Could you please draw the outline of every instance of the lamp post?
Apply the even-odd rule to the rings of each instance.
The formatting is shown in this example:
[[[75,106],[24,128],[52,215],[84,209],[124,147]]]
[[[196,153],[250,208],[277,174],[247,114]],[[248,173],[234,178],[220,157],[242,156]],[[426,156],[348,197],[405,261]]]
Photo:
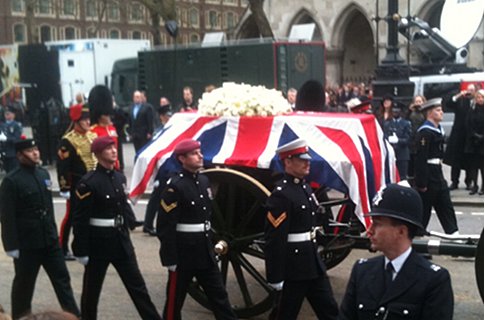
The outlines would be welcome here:
[[[399,54],[398,31],[398,22],[400,18],[398,4],[398,0],[388,0],[388,13],[386,17],[382,18],[378,17],[378,12],[376,12],[376,23],[380,20],[385,20],[388,25],[388,34],[387,39],[386,54],[375,71],[376,75],[376,79],[373,83],[374,99],[374,106],[379,104],[383,96],[390,94],[394,96],[396,101],[406,104],[411,100],[414,92],[414,84],[409,80],[410,70],[409,66]]]

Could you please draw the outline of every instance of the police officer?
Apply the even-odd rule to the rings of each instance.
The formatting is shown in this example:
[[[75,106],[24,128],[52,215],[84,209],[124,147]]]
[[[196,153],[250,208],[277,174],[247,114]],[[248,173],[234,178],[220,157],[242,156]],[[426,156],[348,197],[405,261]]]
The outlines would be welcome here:
[[[392,118],[388,119],[383,122],[383,132],[385,137],[393,147],[396,159],[396,164],[401,180],[406,180],[408,171],[408,163],[410,159],[409,141],[411,134],[411,122],[401,117],[402,110],[397,103],[394,103],[392,110]]]
[[[161,244],[160,253],[162,265],[168,268],[169,275],[164,313],[164,320],[181,319],[181,311],[190,281],[195,277],[203,289],[208,298],[216,319],[237,319],[231,308],[228,298],[216,260],[210,232],[211,210],[211,202],[212,194],[208,178],[199,172],[203,166],[203,158],[200,148],[200,142],[189,139],[178,142],[173,152],[183,167],[181,172],[169,180],[161,196],[160,208],[157,221],[157,231]]]
[[[59,145],[57,156],[57,172],[60,189],[60,196],[66,199],[66,211],[63,219],[61,223],[60,236],[61,247],[63,251],[66,260],[75,260],[69,250],[69,236],[72,224],[71,207],[75,200],[75,187],[83,175],[90,171],[95,169],[97,162],[96,158],[91,151],[91,144],[98,135],[90,131],[90,116],[89,109],[84,104],[77,104],[70,107],[69,114],[71,121],[70,129],[62,138]]]
[[[15,275],[12,287],[12,317],[17,319],[31,312],[31,305],[36,279],[41,265],[50,278],[60,304],[63,309],[78,316],[80,313],[74,298],[70,282],[70,278],[59,243],[52,199],[51,190],[52,183],[48,171],[38,166],[40,162],[40,154],[34,139],[16,141],[15,147],[20,166],[11,172],[3,179],[0,189],[0,213],[2,228],[2,242],[7,255],[14,259]]]
[[[117,151],[114,140],[108,136],[96,138],[91,146],[91,151],[97,156],[98,164],[95,170],[88,173],[80,180],[76,189],[76,201],[73,210],[73,224],[74,238],[72,247],[74,254],[80,263],[85,265],[81,303],[81,308],[83,319],[92,320],[97,318],[97,307],[103,282],[109,265],[113,265],[120,276],[122,281],[129,293],[141,318],[151,320],[161,319],[148,293],[145,283],[138,266],[134,250],[129,234],[129,229],[135,228],[135,216],[128,202],[124,191],[126,182],[126,178],[114,168],[117,158]]]
[[[309,184],[305,182],[304,177],[308,175],[310,170],[310,157],[306,143],[303,139],[297,139],[280,147],[276,151],[283,162],[285,170],[285,175],[278,183],[266,203],[268,211],[265,224],[265,237],[266,243],[264,248],[267,280],[272,288],[278,291],[276,305],[269,317],[273,319],[297,319],[304,297],[308,300],[318,319],[337,319],[338,309],[326,271],[326,267],[318,255],[315,235],[318,219],[318,203]]]
[[[4,115],[5,117],[5,122],[0,123],[0,152],[2,152],[2,157],[4,168],[7,173],[15,169],[18,165],[15,148],[15,144],[21,137],[23,128],[20,122],[15,121],[15,109],[11,106],[6,106]]]
[[[410,187],[397,184],[391,184],[378,192],[373,201],[373,207],[371,211],[372,223],[367,232],[371,242],[371,249],[381,251],[384,255],[368,259],[362,259],[354,264],[348,284],[341,306],[339,319],[344,320],[388,319],[439,320],[451,320],[453,316],[453,309],[454,301],[450,277],[447,270],[430,262],[412,249],[412,238],[423,231],[422,220],[422,204],[418,193]]]
[[[444,132],[440,124],[443,117],[442,104],[442,98],[436,98],[430,100],[421,106],[421,110],[425,115],[426,120],[418,129],[416,136],[417,151],[415,161],[415,181],[416,187],[420,194],[423,202],[423,218],[422,223],[425,230],[431,217],[431,209],[434,208],[445,233],[450,234],[458,233],[457,221],[454,209],[452,204],[448,187],[442,171],[443,146],[445,137]]]

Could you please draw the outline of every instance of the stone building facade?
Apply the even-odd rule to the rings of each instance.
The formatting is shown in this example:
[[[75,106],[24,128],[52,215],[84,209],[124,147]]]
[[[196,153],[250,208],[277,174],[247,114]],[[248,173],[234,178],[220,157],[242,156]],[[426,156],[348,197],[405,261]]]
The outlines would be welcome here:
[[[278,38],[283,39],[287,38],[293,25],[297,24],[312,23],[316,24],[313,40],[325,41],[327,50],[327,84],[337,84],[349,81],[359,82],[366,81],[372,77],[375,69],[385,55],[387,40],[387,23],[382,20],[388,13],[388,0],[344,0],[340,1],[302,0],[265,0],[264,9],[274,33]],[[432,27],[439,27],[441,13],[445,0],[414,0],[400,1],[396,0],[399,5],[399,15],[404,16],[415,16],[428,22]],[[478,31],[468,45],[469,55],[467,65],[483,70],[484,60],[483,19]],[[408,40],[403,36],[399,35],[400,54],[403,59],[411,64],[421,63],[422,59],[415,48],[408,46]],[[234,37],[245,38],[254,33],[254,27],[248,11],[241,20]],[[483,7],[483,0],[470,0],[481,1]]]

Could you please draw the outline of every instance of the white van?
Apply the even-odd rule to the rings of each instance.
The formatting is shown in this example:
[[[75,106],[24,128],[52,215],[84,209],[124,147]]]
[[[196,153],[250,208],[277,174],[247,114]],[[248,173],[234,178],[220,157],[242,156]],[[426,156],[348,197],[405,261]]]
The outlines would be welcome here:
[[[409,79],[415,84],[414,95],[424,95],[428,100],[437,97],[448,98],[450,94],[457,93],[461,90],[464,90],[469,83],[475,83],[484,88],[485,72],[475,72],[471,73],[444,74],[436,75],[414,76]],[[451,132],[451,128],[453,124],[454,114],[446,109],[445,103],[443,106],[445,111],[443,120],[441,124],[445,130],[447,137]]]

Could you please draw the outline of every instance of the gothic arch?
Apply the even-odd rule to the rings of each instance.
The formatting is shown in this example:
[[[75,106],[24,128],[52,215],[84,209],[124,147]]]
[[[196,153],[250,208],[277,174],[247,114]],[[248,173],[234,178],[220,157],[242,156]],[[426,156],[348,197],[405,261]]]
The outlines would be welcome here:
[[[324,39],[322,31],[319,24],[317,22],[312,15],[307,9],[303,8],[293,17],[288,27],[288,29],[286,33],[287,37],[289,36],[291,29],[293,25],[301,24],[314,23],[316,27],[313,36],[312,41],[323,41]]]
[[[369,19],[369,14],[363,7],[353,1],[343,9],[336,20],[332,29],[332,33],[330,41],[330,47],[338,52],[338,59],[340,66],[341,74],[339,82],[368,82],[373,76],[376,66],[376,61],[375,54],[376,50],[375,33],[375,27]]]

